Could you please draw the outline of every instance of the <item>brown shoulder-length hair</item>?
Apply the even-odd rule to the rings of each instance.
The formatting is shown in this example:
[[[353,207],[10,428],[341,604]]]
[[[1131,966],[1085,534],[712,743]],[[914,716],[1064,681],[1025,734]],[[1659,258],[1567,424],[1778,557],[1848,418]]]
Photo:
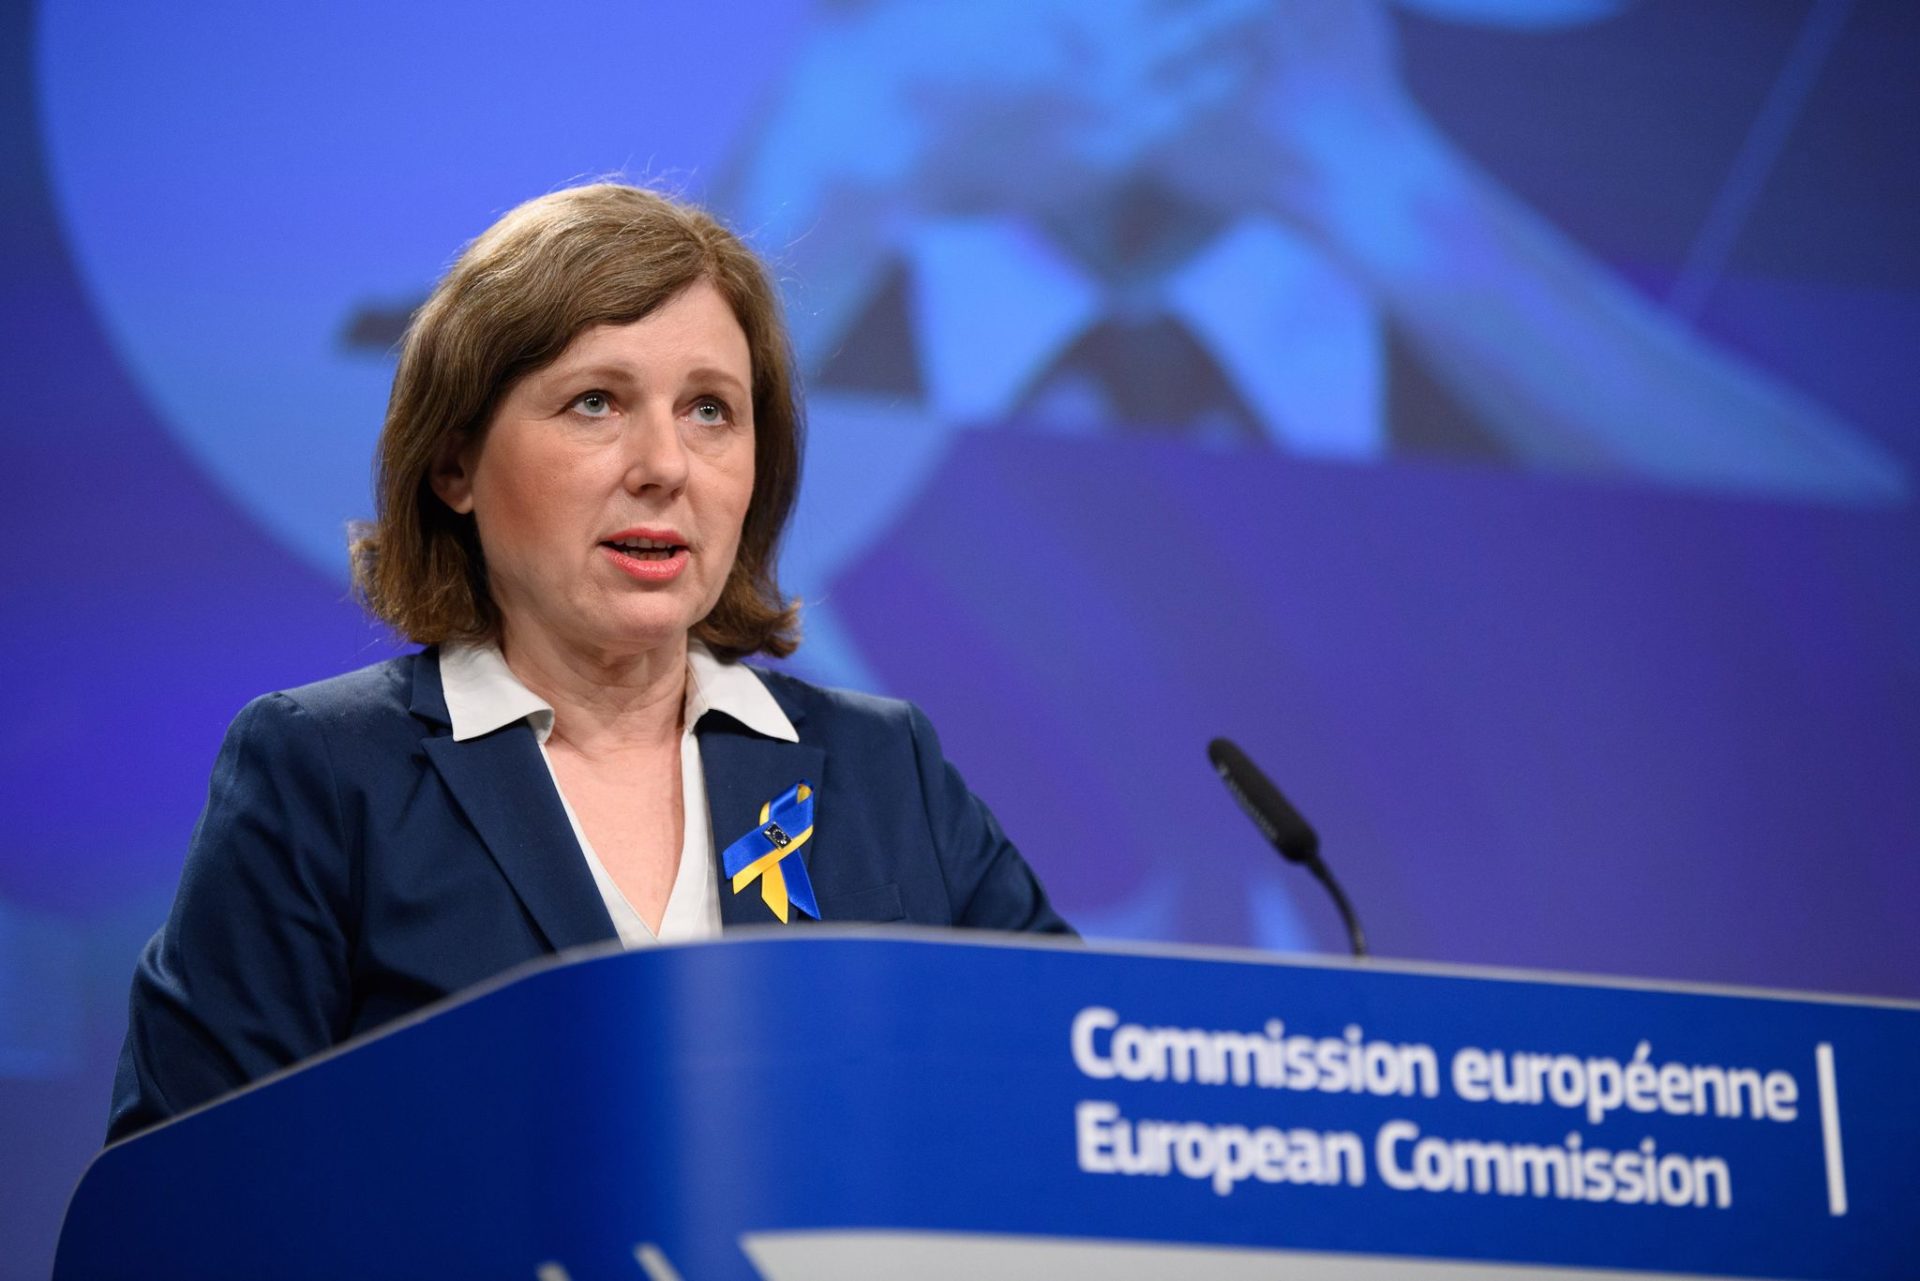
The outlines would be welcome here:
[[[437,460],[481,437],[502,398],[517,381],[551,363],[588,327],[637,321],[700,280],[712,283],[728,302],[746,337],[751,357],[756,474],[736,559],[716,606],[691,632],[721,658],[791,654],[799,642],[798,602],[786,599],[775,578],[778,545],[797,495],[805,424],[777,293],[764,266],[737,236],[701,210],[640,187],[604,182],[554,192],[513,209],[468,246],[412,319],[399,362],[375,461],[376,519],[353,527],[350,549],[355,587],[370,612],[419,645],[497,639],[500,624],[472,516],[455,513],[432,492],[429,479]]]

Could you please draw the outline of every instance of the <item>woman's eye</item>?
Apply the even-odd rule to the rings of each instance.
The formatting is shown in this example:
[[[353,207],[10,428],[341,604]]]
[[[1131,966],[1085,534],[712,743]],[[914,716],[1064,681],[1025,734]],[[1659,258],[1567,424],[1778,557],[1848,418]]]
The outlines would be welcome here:
[[[575,398],[570,407],[590,417],[602,417],[612,412],[612,401],[607,393],[600,391],[589,391]]]
[[[723,425],[730,421],[731,415],[729,408],[723,401],[707,396],[695,402],[691,412],[694,420],[702,425],[711,426]]]

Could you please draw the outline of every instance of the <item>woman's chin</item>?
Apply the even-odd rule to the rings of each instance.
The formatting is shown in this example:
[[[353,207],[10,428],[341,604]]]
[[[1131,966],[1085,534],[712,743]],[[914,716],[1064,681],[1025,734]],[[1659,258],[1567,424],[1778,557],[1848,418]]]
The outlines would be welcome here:
[[[648,653],[679,650],[686,645],[691,627],[684,619],[657,623],[648,622],[610,628],[595,637],[593,648],[612,656],[635,657]]]
[[[681,610],[625,610],[613,615],[575,621],[572,625],[558,627],[508,619],[505,631],[506,649],[534,647],[548,651],[571,652],[599,663],[621,662],[660,652],[674,653],[685,647],[692,623]]]

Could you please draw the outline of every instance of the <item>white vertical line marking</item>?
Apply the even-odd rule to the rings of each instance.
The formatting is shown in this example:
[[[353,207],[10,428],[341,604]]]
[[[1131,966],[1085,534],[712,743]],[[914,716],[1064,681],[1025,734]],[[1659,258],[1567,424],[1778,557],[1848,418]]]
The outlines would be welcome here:
[[[1831,1044],[1822,1042],[1815,1047],[1821,1121],[1829,1201],[1829,1211],[1831,1216],[1844,1216],[1848,1210],[1833,1051]]]
[[[651,1281],[682,1281],[681,1275],[656,1244],[650,1243],[637,1244],[634,1249],[635,1258]]]

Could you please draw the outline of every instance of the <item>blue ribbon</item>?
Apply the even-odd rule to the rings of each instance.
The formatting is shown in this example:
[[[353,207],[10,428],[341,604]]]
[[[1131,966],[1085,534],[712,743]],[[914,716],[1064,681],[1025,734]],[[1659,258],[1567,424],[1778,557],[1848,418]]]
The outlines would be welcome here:
[[[736,894],[758,880],[763,898],[774,915],[785,924],[789,919],[789,904],[817,921],[821,917],[800,851],[813,834],[815,793],[804,779],[761,807],[758,826],[729,845],[723,855],[723,868]]]

